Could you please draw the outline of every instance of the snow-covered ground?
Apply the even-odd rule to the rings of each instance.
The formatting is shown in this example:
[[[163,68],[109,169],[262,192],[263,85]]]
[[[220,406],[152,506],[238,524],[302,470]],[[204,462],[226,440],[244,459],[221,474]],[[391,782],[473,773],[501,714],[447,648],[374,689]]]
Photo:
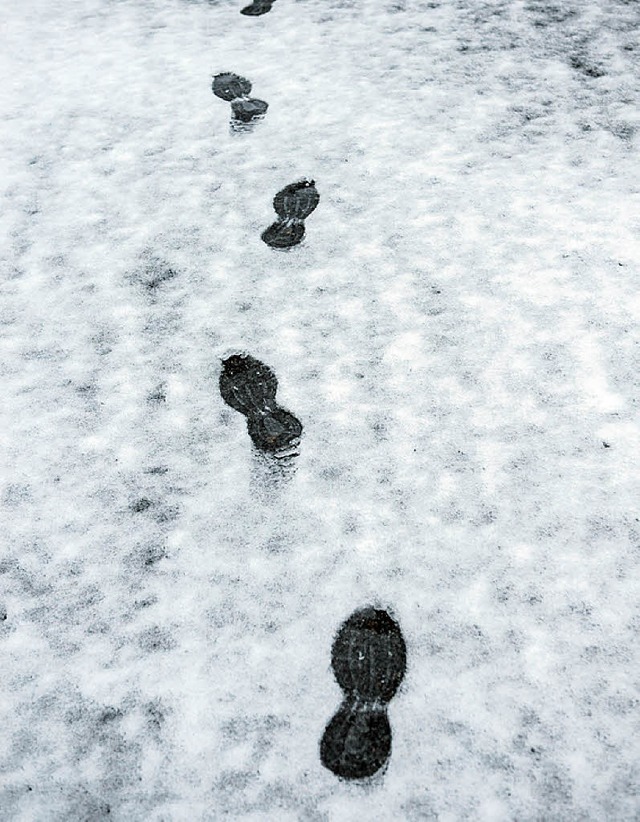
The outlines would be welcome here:
[[[640,616],[639,235],[640,14],[635,1],[588,0],[280,0],[261,18],[240,15],[243,0],[17,0],[2,5],[1,69],[0,514],[0,818],[8,820],[209,820],[379,822],[402,820],[630,820],[640,818]],[[407,675],[389,707],[394,747],[387,770],[366,784],[341,782],[319,762],[319,740],[343,697],[329,664],[333,636],[352,610],[370,604],[387,609],[401,625],[407,647]],[[224,404],[217,389],[221,358],[239,350],[260,358],[279,375],[278,400],[305,425],[300,456],[279,469],[253,454],[244,418]],[[270,250],[259,237],[274,220],[273,195],[302,176],[314,179],[321,198],[302,244],[289,251]],[[244,132],[229,128],[230,105],[211,94],[211,76],[228,70],[246,77],[269,107],[265,119]]]

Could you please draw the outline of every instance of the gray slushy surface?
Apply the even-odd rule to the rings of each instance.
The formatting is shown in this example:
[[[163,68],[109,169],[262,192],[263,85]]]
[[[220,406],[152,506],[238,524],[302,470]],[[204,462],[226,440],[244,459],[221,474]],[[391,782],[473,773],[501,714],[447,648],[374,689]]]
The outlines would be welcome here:
[[[0,231],[1,260],[0,549],[0,818],[22,822],[76,820],[388,822],[399,820],[632,820],[640,814],[638,705],[639,483],[639,21],[637,5],[621,0],[279,1],[262,17],[241,16],[243,1],[131,0],[22,0],[2,5]],[[388,768],[367,784],[341,782],[319,762],[319,739],[343,699],[329,657],[335,632],[355,609],[369,605],[389,611],[403,629],[408,671],[388,710],[394,744]],[[278,374],[278,399],[305,427],[298,458],[277,467],[253,453],[244,417],[225,405],[217,388],[222,358],[247,351]],[[277,191],[303,177],[314,179],[321,197],[301,244],[284,252],[262,243]],[[230,108],[211,93],[212,78],[223,71],[249,78],[269,112],[247,132],[230,129]]]

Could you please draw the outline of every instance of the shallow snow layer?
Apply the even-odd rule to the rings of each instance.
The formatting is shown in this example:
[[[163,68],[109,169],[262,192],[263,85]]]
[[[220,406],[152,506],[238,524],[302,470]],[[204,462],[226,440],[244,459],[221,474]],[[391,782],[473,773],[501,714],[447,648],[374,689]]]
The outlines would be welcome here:
[[[638,629],[640,510],[638,398],[640,355],[638,328],[640,21],[636,4],[619,0],[417,0],[280,0],[261,18],[239,15],[243,0],[21,0],[2,9],[0,229],[1,456],[0,657],[2,666],[0,816],[13,820],[424,820],[630,820],[640,814],[640,761]],[[340,782],[319,763],[318,743],[342,696],[329,664],[332,638],[353,609],[369,604],[388,609],[401,624],[407,647],[407,675],[389,707],[394,749],[387,770],[365,785]],[[278,400],[305,425],[300,456],[279,468],[253,453],[244,418],[224,404],[217,389],[221,357],[243,350],[271,365],[279,378]],[[315,180],[321,198],[300,247],[273,251],[259,237],[275,217],[271,199],[284,186],[304,176]],[[270,103],[265,119],[244,132],[229,129],[230,106],[211,94],[211,76],[225,70],[252,80],[254,96]]]

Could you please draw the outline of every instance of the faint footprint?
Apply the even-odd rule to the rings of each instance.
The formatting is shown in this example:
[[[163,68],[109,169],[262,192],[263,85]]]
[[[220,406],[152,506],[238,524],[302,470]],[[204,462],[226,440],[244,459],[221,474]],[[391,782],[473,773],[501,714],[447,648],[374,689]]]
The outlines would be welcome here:
[[[283,457],[292,455],[299,443],[303,428],[295,416],[279,406],[275,399],[278,383],[274,372],[267,366],[249,355],[234,355],[224,360],[219,382],[221,396],[228,405],[246,417],[248,432],[254,444],[260,451]]]
[[[261,234],[263,241],[272,248],[288,248],[299,244],[303,238],[305,233],[304,220],[316,209],[320,198],[314,181],[303,180],[289,185],[275,195],[273,205],[279,219]]]
[[[269,105],[264,101],[249,97],[252,87],[251,81],[232,73],[226,72],[217,75],[213,78],[212,91],[219,98],[231,103],[232,121],[236,124],[246,124],[263,117]]]
[[[403,680],[406,669],[406,646],[399,626],[386,611],[368,607],[357,611],[342,625],[332,645],[332,665],[336,679],[345,694],[344,702],[327,726],[320,745],[320,755],[323,766],[345,779],[361,779],[373,776],[387,761],[391,752],[391,731],[386,707]]]

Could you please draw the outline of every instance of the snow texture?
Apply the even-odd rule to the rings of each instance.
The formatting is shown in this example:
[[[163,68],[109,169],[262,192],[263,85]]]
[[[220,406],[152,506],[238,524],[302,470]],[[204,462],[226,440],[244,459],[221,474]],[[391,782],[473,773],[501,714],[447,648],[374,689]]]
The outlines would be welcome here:
[[[1,248],[0,573],[0,818],[19,822],[75,820],[389,822],[397,820],[634,820],[640,818],[639,632],[640,624],[639,228],[640,14],[634,0],[281,0],[259,18],[240,15],[243,0],[24,0],[2,4],[0,231]],[[354,610],[369,605],[390,611],[407,644],[407,674],[389,707],[394,746],[387,770],[365,783],[341,782],[319,762],[320,737],[343,699],[329,659],[336,630]],[[217,388],[222,358],[248,352],[278,374],[278,398],[305,426],[298,458],[277,464],[253,451],[243,416],[225,405]],[[314,179],[321,199],[299,247],[271,250],[259,237],[274,218],[273,195],[300,178]],[[231,129],[229,106],[211,94],[212,77],[223,71],[246,77],[269,109],[261,121]]]

